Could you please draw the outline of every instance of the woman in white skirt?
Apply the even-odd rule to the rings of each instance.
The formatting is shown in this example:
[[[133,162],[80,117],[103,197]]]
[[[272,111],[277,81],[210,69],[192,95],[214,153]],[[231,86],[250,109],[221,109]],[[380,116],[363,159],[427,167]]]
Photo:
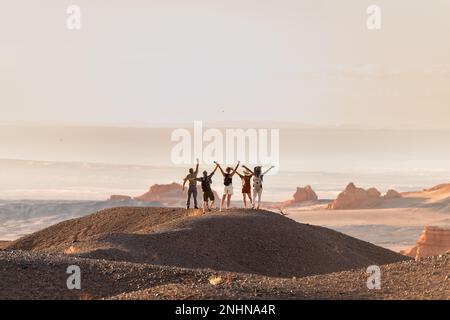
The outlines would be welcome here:
[[[220,170],[224,178],[224,190],[220,207],[221,212],[224,206],[225,200],[227,200],[227,204],[226,209],[230,208],[231,197],[233,194],[233,190],[232,179],[238,167],[239,167],[240,161],[239,161],[234,169],[230,167],[226,167],[225,172],[217,162],[215,162]]]

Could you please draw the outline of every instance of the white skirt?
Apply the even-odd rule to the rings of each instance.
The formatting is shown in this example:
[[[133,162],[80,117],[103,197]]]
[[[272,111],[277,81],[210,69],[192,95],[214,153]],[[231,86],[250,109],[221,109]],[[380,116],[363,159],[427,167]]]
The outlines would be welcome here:
[[[229,185],[224,187],[224,191],[223,194],[226,195],[233,195],[233,185],[231,184]]]

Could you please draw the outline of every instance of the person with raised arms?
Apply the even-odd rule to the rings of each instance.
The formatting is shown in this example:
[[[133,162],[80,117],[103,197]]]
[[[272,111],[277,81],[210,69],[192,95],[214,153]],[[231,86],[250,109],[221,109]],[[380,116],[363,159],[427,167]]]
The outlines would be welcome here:
[[[272,169],[276,167],[274,166],[269,167],[266,171],[262,172],[262,167],[260,166],[256,166],[253,171],[248,168],[249,167],[243,166],[243,168],[244,168],[252,173],[253,177],[253,202],[252,207],[254,210],[256,201],[256,197],[258,197],[258,202],[256,210],[260,208],[260,206],[263,188],[263,181],[264,175],[265,175]]]
[[[243,197],[244,207],[247,208],[247,197],[248,197],[251,207],[253,204],[251,192],[251,179],[254,175],[248,170],[246,168],[242,175],[240,173],[236,171],[236,172],[239,176],[241,178],[242,186],[242,193]]]
[[[183,189],[184,192],[186,183],[189,182],[188,192],[187,199],[187,204],[186,206],[188,210],[190,208],[191,196],[193,196],[193,200],[195,209],[198,209],[197,202],[197,183],[196,179],[198,174],[199,164],[199,160],[197,157],[196,161],[197,161],[195,170],[192,168],[189,169],[189,173],[183,180],[182,191]]]
[[[212,180],[212,178],[216,171],[218,167],[217,163],[216,166],[212,173],[208,175],[207,171],[203,171],[203,176],[199,178],[194,179],[201,183],[202,190],[203,194],[203,202],[202,206],[203,212],[205,215],[206,211],[211,211],[211,209],[214,205],[215,200],[214,193],[211,188]]]
[[[213,162],[217,165],[221,172],[223,176],[224,180],[224,190],[222,198],[220,208],[221,212],[224,206],[225,200],[227,200],[226,210],[230,208],[231,197],[233,194],[233,190],[232,179],[238,167],[239,167],[240,162],[239,160],[235,168],[229,167],[226,168],[225,171],[221,168],[220,164],[216,162]]]

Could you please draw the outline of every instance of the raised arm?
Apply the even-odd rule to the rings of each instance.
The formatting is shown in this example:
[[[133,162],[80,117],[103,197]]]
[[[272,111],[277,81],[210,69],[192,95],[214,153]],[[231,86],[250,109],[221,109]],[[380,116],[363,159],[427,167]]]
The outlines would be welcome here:
[[[254,172],[246,166],[244,165],[242,165],[243,168],[247,170],[253,175],[254,175]]]
[[[240,161],[238,161],[238,162],[231,174],[232,177],[236,172],[236,171],[238,168],[240,164]]]
[[[275,166],[272,166],[269,168],[264,172],[261,174],[263,175],[267,174],[271,169],[275,168]]]
[[[245,175],[240,174],[237,170],[235,173],[241,178],[245,177],[243,176]]]
[[[212,178],[212,177],[215,173],[218,167],[220,167],[218,163],[216,163],[216,167],[215,168],[212,172],[208,177],[211,178]]]
[[[198,174],[199,164],[199,160],[197,157],[196,162],[196,167],[194,172],[196,176]]]
[[[214,162],[216,165],[216,167],[214,171],[215,172],[217,168],[219,168],[223,176],[225,176],[225,173],[218,162],[214,161]]]

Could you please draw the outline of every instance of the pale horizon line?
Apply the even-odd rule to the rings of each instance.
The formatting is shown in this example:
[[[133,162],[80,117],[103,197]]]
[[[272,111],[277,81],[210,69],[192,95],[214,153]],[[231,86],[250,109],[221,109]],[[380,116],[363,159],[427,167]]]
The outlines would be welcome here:
[[[296,121],[245,121],[241,120],[235,121],[230,120],[216,121],[205,121],[198,119],[199,120],[185,121],[128,123],[112,122],[108,123],[104,122],[32,122],[10,122],[0,121],[0,127],[33,128],[39,128],[43,127],[52,128],[64,127],[71,128],[108,128],[131,129],[169,129],[181,127],[186,128],[193,127],[195,121],[202,121],[205,128],[213,127],[222,128],[271,128],[288,129],[311,130],[349,130],[372,131],[450,131],[450,126],[436,126],[417,124],[373,125],[353,123],[331,124],[315,124]]]
[[[135,164],[129,163],[113,163],[89,161],[70,161],[52,160],[34,159],[12,158],[0,158],[0,162],[32,162],[40,164],[44,164],[48,163],[53,164],[88,165],[99,166],[124,167],[136,167],[160,169],[178,169],[189,168],[190,165],[174,165],[176,164],[168,165]],[[331,170],[316,170],[318,169],[310,170],[294,170],[290,169],[286,170],[281,169],[278,171],[285,174],[288,173],[309,173],[332,174],[364,173],[371,174],[369,173],[390,172],[406,173],[411,172],[450,172],[450,169],[440,168],[413,168],[401,170],[397,168],[366,168],[364,169],[359,169]],[[199,165],[211,165],[213,164],[202,163]],[[193,166],[196,163],[192,163]]]

